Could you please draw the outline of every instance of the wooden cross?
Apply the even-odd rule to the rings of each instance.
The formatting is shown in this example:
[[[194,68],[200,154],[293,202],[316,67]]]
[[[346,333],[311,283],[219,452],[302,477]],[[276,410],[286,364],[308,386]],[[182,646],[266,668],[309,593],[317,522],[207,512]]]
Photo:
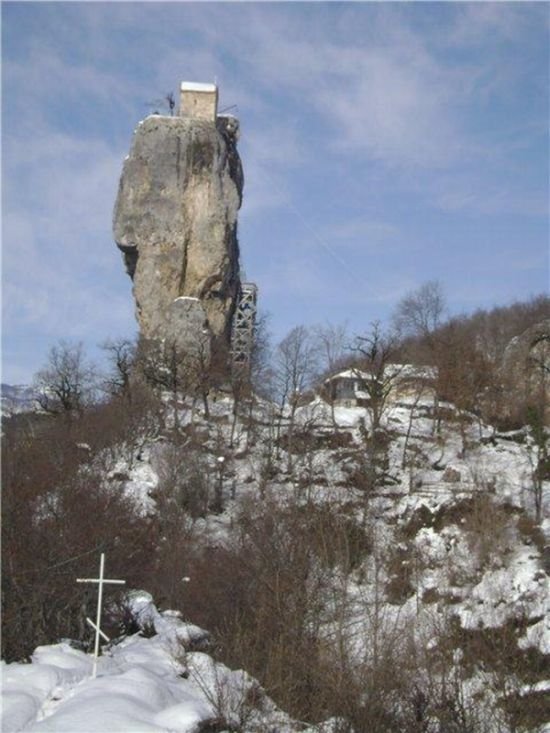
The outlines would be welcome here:
[[[101,552],[100,561],[100,565],[99,578],[77,578],[75,582],[82,583],[98,583],[99,587],[97,612],[95,625],[89,618],[85,618],[95,631],[94,659],[92,677],[95,678],[97,671],[97,662],[99,651],[99,641],[100,635],[109,642],[108,637],[102,632],[100,627],[103,590],[104,583],[113,584],[117,584],[121,585],[126,583],[126,580],[106,579],[104,577],[105,554]]]

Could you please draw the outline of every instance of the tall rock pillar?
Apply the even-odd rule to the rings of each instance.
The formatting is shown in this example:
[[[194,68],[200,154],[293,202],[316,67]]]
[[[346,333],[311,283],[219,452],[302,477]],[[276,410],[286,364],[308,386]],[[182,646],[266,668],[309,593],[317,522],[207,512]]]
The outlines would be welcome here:
[[[232,318],[239,289],[239,252],[237,236],[237,213],[242,201],[243,177],[241,163],[236,147],[239,125],[234,117],[217,115],[217,89],[214,85],[184,84],[181,92],[182,108],[178,116],[151,115],[139,124],[123,167],[114,213],[113,227],[115,240],[124,256],[127,271],[133,281],[133,290],[141,335],[146,339],[173,343],[183,351],[190,349],[199,337],[221,352],[229,346]]]

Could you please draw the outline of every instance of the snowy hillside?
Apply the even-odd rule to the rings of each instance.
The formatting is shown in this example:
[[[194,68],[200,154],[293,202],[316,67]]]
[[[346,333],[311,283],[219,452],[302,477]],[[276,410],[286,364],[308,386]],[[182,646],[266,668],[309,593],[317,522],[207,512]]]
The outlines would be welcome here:
[[[281,417],[273,404],[259,400],[236,411],[232,399],[221,394],[211,401],[208,421],[196,405],[180,400],[175,414],[170,395],[165,394],[165,429],[150,431],[118,447],[102,471],[106,484],[132,501],[143,516],[158,516],[166,547],[176,581],[188,572],[192,582],[169,591],[177,607],[196,624],[213,618],[213,634],[232,659],[244,659],[278,703],[286,682],[270,683],[274,668],[269,633],[280,637],[281,671],[301,664],[299,676],[313,674],[313,689],[330,689],[315,718],[334,718],[322,731],[400,730],[501,732],[550,730],[548,656],[550,652],[550,592],[545,554],[550,528],[550,482],[536,482],[537,444],[527,428],[501,434],[450,404],[440,404],[436,415],[432,399],[402,396],[390,403],[377,434],[377,452],[365,463],[373,428],[368,408],[331,406],[318,397]],[[132,636],[104,650],[97,680],[89,680],[91,657],[64,644],[36,649],[32,664],[9,664],[3,668],[4,730],[123,731],[286,731],[307,729],[276,708],[247,673],[233,671],[192,648],[195,630],[167,611],[160,615],[142,594],[143,612],[154,618],[156,637]],[[248,652],[247,628],[229,624],[233,607],[261,631]],[[271,632],[259,617],[264,603],[274,603],[281,621]],[[174,544],[176,524],[187,544]],[[89,459],[98,462],[105,466],[105,455]]]
[[[7,417],[16,414],[29,411],[36,409],[36,393],[31,387],[24,385],[10,385],[1,383],[1,394],[2,416]]]

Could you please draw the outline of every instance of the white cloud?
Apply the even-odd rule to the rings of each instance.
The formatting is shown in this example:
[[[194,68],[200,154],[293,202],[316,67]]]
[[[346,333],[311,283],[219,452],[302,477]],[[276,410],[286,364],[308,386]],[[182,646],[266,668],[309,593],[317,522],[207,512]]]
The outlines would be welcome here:
[[[454,21],[442,35],[441,41],[448,45],[462,47],[485,46],[503,41],[516,41],[522,38],[528,25],[533,21],[533,12],[539,12],[533,7],[534,3],[524,3],[530,7],[526,13],[522,3],[497,2],[460,3],[455,9]],[[542,4],[540,21],[548,23],[548,17],[544,10],[544,4]]]
[[[523,187],[515,185],[513,180],[509,176],[500,181],[477,177],[473,175],[457,174],[438,181],[432,188],[431,195],[435,204],[443,211],[455,213],[459,212],[491,215],[497,215],[502,213],[513,214],[530,217],[545,217],[548,212],[548,198],[544,191],[527,190]]]
[[[111,70],[105,71],[92,62],[71,64],[62,59],[57,50],[39,38],[33,41],[28,57],[23,61],[7,60],[3,61],[5,79],[9,79],[10,88],[9,103],[21,117],[21,123],[24,128],[30,131],[35,120],[42,120],[51,109],[63,104],[69,117],[72,108],[80,108],[89,109],[93,114],[94,106],[99,100],[103,104],[116,104],[130,111],[129,97],[136,92],[136,86]]]
[[[395,17],[395,25],[389,38],[385,35],[375,41],[372,31],[367,44],[356,32],[338,42],[328,28],[309,28],[305,35],[301,26],[294,27],[288,16],[274,20],[256,12],[245,27],[236,30],[237,39],[228,34],[253,61],[256,82],[260,88],[284,92],[298,106],[311,106],[332,128],[335,142],[341,147],[383,160],[392,165],[421,165],[425,167],[446,165],[467,147],[467,142],[456,122],[452,111],[462,100],[463,75],[458,71],[444,67],[433,58],[424,42]],[[365,10],[359,6],[355,15],[355,23],[365,23]],[[221,34],[217,40],[224,44]]]
[[[34,246],[40,248],[40,241],[49,243],[53,250],[64,253],[60,267],[75,267],[79,261],[93,261],[95,266],[105,266],[106,260],[102,247],[106,236],[110,237],[111,216],[122,162],[120,153],[112,151],[105,143],[44,130],[33,138],[22,137],[12,138],[12,144],[5,158],[6,173],[4,187],[8,211],[19,223],[32,212],[30,223],[34,233]],[[8,268],[11,264],[11,257],[19,258],[16,235],[9,232],[5,242]],[[37,257],[37,266],[41,258]]]
[[[390,247],[394,248],[400,244],[398,237],[400,230],[395,224],[381,220],[377,220],[368,214],[363,217],[350,219],[330,227],[326,233],[327,238],[334,244],[349,249],[359,248],[364,252],[375,253],[381,249],[387,252]]]
[[[291,206],[290,177],[292,170],[308,164],[306,152],[294,130],[282,124],[274,129],[261,129],[255,128],[248,134],[244,130],[244,139],[239,147],[244,169],[245,183],[245,191],[240,221],[259,219],[270,209]]]
[[[12,144],[5,157],[3,241],[3,298],[4,336],[13,338],[17,334],[38,329],[53,341],[66,336],[80,340],[97,340],[114,331],[124,333],[133,328],[133,305],[121,260],[111,236],[111,216],[121,164],[121,156],[109,149],[103,142],[80,139],[70,135],[56,133],[42,129],[43,136],[12,138]]]

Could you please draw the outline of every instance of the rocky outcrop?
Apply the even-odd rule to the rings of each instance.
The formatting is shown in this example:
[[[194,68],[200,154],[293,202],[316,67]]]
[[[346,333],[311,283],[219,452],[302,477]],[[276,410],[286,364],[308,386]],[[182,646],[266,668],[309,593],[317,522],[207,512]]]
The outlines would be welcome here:
[[[512,339],[505,349],[502,368],[503,377],[513,388],[517,398],[540,407],[544,407],[550,403],[550,319],[545,319],[529,328],[520,335]]]
[[[231,117],[218,117],[216,121],[153,115],[141,122],[135,132],[130,153],[124,164],[114,214],[114,239],[123,253],[128,274],[132,277],[137,316],[142,337],[153,340],[167,340],[186,350],[199,334],[202,340],[207,333],[214,349],[229,344],[231,321],[239,288],[239,255],[237,235],[237,214],[242,199],[243,175],[236,144],[238,136],[238,121]]]

